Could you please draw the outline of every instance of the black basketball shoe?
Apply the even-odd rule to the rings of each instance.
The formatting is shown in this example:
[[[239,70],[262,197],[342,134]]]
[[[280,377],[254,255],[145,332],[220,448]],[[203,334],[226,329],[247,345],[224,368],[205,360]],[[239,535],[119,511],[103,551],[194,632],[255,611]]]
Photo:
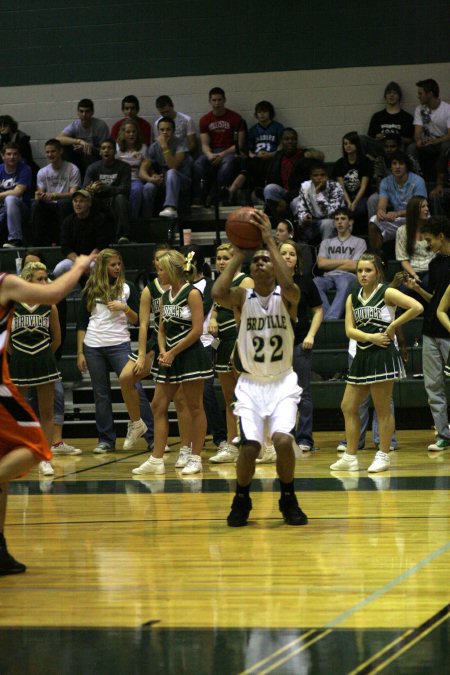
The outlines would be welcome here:
[[[298,504],[297,498],[295,494],[291,494],[289,495],[282,495],[279,501],[279,508],[285,521],[289,525],[298,526],[308,524],[308,519],[305,513],[301,509]]]
[[[227,522],[230,527],[239,527],[247,525],[248,517],[252,507],[252,502],[250,497],[236,494],[233,500],[230,513],[227,518]]]

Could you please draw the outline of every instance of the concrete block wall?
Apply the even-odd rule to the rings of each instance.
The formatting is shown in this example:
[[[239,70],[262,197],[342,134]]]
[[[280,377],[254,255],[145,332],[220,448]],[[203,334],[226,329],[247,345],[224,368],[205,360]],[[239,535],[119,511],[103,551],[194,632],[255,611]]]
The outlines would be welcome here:
[[[159,94],[168,94],[173,98],[176,109],[191,115],[196,122],[209,109],[207,91],[214,86],[222,86],[226,91],[228,107],[240,112],[250,126],[254,123],[253,112],[255,103],[262,99],[270,100],[276,108],[278,120],[287,126],[292,126],[298,131],[301,145],[319,148],[325,153],[327,161],[334,161],[340,157],[341,136],[352,129],[365,134],[371,114],[383,107],[383,93],[385,85],[392,80],[397,81],[403,89],[403,107],[412,113],[417,103],[415,81],[432,76],[440,85],[442,98],[450,102],[450,70],[447,63],[424,64],[250,73],[181,77],[136,79],[116,81],[84,82],[6,87],[1,88],[0,114],[9,114],[19,122],[19,127],[31,136],[35,160],[42,165],[46,163],[43,148],[44,142],[62,130],[76,115],[76,105],[79,99],[86,97],[94,99],[95,114],[110,125],[121,117],[120,102],[124,95],[133,93],[140,99],[142,116],[151,121],[156,118],[155,99]]]

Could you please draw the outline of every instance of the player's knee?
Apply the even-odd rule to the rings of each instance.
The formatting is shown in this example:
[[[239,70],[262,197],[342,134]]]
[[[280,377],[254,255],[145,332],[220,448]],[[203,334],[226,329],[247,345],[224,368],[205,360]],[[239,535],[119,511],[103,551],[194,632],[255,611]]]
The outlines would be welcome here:
[[[292,437],[287,434],[277,432],[272,436],[272,440],[277,454],[293,453]]]
[[[243,456],[249,459],[254,461],[258,456],[260,452],[261,448],[260,444],[255,441],[247,441],[241,445],[240,451]]]

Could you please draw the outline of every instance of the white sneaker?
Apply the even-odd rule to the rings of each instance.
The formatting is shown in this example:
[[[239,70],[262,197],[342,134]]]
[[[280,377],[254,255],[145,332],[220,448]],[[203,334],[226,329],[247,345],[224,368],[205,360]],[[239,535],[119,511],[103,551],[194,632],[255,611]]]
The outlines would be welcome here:
[[[302,453],[306,452],[310,452],[313,450],[312,447],[305,444],[299,444],[298,447]]]
[[[153,457],[151,454],[148,459],[142,464],[138,468],[132,469],[132,473],[136,475],[153,473],[156,474],[165,474],[165,468],[164,461],[161,457],[161,459]]]
[[[147,430],[147,426],[140,418],[137,422],[128,421],[128,426],[127,435],[124,441],[123,448],[124,450],[128,450],[133,448],[139,438],[145,434]]]
[[[160,213],[159,211],[159,216],[165,218],[176,219],[178,216],[177,210],[173,207],[169,206],[166,206]]]
[[[93,453],[98,454],[102,454],[110,452],[115,452],[115,448],[110,447],[107,443],[103,442],[99,442],[97,446],[93,449]]]
[[[349,454],[345,451],[341,458],[331,465],[330,464],[330,469],[334,471],[358,471],[359,469],[358,459],[357,456]]]
[[[193,474],[202,472],[202,461],[200,456],[191,454],[186,464],[181,472],[184,475]]]
[[[390,466],[390,459],[388,454],[382,451],[378,451],[375,455],[372,464],[368,467],[368,472],[375,472],[373,473],[389,470]]]
[[[48,461],[41,461],[39,464],[39,472],[43,474],[45,476],[51,476],[55,473],[53,468],[50,462]]]
[[[231,444],[225,444],[225,446],[218,450],[218,452],[213,456],[209,458],[209,461],[215,463],[235,463],[237,459],[238,455],[238,448]]]
[[[51,450],[54,455],[77,455],[82,454],[82,450],[73,446],[63,441],[59,443],[51,446]]]
[[[168,453],[171,452],[172,448],[168,445],[166,444],[164,451],[164,453]]]
[[[262,452],[258,458],[256,459],[256,463],[272,463],[276,462],[276,452],[274,446],[266,443],[263,447]]]
[[[346,452],[347,448],[347,443],[344,439],[343,441],[340,441],[336,448],[337,452]]]
[[[175,468],[184,468],[187,464],[191,456],[192,450],[191,452],[191,448],[188,446],[181,446],[179,452],[178,457],[175,464]]]

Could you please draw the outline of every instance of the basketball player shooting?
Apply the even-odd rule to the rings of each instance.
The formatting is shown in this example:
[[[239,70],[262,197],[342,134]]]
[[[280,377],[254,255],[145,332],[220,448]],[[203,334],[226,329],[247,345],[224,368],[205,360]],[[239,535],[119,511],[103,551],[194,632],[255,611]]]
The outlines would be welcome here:
[[[0,405],[0,575],[17,574],[25,571],[26,567],[12,557],[8,551],[3,533],[6,511],[8,481],[26,473],[41,461],[51,460],[51,452],[38,420],[31,408],[25,401],[10,378],[7,359],[7,346],[15,302],[52,305],[61,301],[73,288],[84,273],[88,272],[91,264],[97,256],[93,253],[88,256],[84,255],[76,258],[72,269],[48,285],[34,284],[14,275],[4,273],[0,274],[0,354],[1,358]]]
[[[237,464],[237,483],[236,492],[227,521],[230,527],[246,526],[252,503],[249,492],[255,469],[255,461],[265,440],[266,426],[277,453],[276,467],[281,491],[279,507],[285,521],[288,525],[303,525],[307,523],[307,517],[300,508],[294,490],[294,477],[295,459],[292,443],[298,405],[301,393],[292,364],[294,340],[292,322],[296,320],[300,292],[281,256],[272,235],[270,219],[264,214],[255,210],[250,222],[260,230],[264,247],[254,251],[250,267],[250,274],[254,281],[254,289],[229,288],[233,278],[249,251],[237,248],[234,257],[212,287],[213,297],[219,304],[234,310],[238,319],[239,329],[235,353],[235,366],[240,373],[235,392],[237,402],[234,408],[240,435],[240,449]]]

